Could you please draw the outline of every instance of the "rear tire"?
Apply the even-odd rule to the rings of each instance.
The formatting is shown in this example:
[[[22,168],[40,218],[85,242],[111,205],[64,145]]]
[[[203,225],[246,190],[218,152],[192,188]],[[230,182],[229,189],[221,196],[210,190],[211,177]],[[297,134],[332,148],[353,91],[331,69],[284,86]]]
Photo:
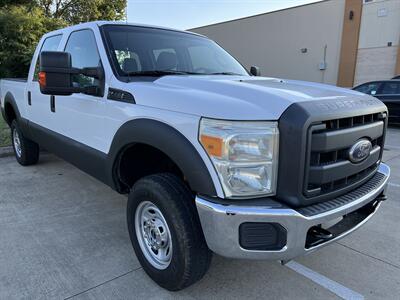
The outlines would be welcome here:
[[[39,159],[39,145],[34,142],[24,137],[20,129],[17,121],[13,119],[11,126],[11,139],[16,159],[21,166],[26,166],[33,165],[37,163]]]
[[[211,261],[212,255],[206,244],[199,220],[192,193],[179,178],[172,174],[167,173],[163,174],[151,175],[139,180],[134,186],[129,195],[127,210],[128,229],[134,250],[145,272],[160,286],[171,291],[177,291],[185,288],[201,279],[207,271]]]

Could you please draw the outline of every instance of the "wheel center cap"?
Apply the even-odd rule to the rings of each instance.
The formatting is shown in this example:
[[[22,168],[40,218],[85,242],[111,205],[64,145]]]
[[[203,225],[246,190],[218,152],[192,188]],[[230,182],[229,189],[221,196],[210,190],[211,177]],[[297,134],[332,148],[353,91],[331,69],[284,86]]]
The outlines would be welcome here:
[[[156,220],[147,220],[144,226],[145,236],[147,242],[149,246],[155,250],[159,250],[161,248],[165,247],[166,243],[166,237],[167,236],[163,235],[164,229],[161,222],[160,222]]]

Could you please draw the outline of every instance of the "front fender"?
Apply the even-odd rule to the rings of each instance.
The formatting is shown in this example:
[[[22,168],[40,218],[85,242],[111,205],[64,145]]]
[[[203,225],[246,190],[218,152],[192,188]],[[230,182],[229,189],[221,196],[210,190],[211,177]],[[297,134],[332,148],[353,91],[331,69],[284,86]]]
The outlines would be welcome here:
[[[118,161],[118,157],[124,149],[130,145],[137,143],[145,144],[153,147],[161,151],[169,157],[179,167],[192,190],[200,194],[211,196],[216,196],[217,194],[212,178],[203,160],[195,148],[184,135],[172,127],[164,123],[155,120],[147,119],[135,119],[128,122],[121,126],[114,137],[109,154],[111,165],[108,166],[109,174],[113,174],[114,164]],[[113,179],[115,186],[116,184],[115,179]]]

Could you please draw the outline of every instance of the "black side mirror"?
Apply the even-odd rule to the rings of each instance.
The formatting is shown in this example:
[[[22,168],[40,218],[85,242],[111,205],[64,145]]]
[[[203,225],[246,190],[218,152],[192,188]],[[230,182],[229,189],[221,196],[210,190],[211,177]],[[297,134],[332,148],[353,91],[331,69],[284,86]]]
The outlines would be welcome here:
[[[49,95],[70,95],[73,93],[72,80],[71,76],[72,74],[72,66],[71,55],[66,52],[44,51],[40,55],[39,72],[39,76],[38,74],[40,89],[41,93]]]
[[[260,68],[256,66],[251,66],[250,70],[250,74],[254,76],[261,76]]]
[[[44,51],[40,53],[39,74],[39,80],[40,90],[42,94],[51,95],[69,95],[76,93],[87,92],[85,93],[93,94],[94,87],[77,87],[73,86],[72,75],[77,74],[81,74],[101,80],[104,80],[104,73],[102,67],[88,68],[79,69],[72,67],[72,61],[70,53],[66,52],[48,51]]]

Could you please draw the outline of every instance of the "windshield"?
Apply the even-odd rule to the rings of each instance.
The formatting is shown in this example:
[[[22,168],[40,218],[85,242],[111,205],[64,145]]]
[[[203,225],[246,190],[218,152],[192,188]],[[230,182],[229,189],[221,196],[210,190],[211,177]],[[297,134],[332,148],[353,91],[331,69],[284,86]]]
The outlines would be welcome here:
[[[160,29],[121,25],[107,25],[102,27],[108,48],[109,55],[113,63],[114,70],[121,76],[130,76],[134,75],[145,76],[157,76],[173,74],[185,74],[208,75],[212,74],[231,75],[248,75],[247,71],[230,55],[218,45],[210,39],[192,34]]]

